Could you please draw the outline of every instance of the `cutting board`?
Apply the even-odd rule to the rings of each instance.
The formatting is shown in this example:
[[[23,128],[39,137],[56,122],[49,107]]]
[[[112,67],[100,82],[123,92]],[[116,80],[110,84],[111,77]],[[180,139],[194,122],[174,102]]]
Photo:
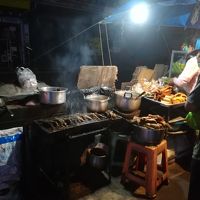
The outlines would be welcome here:
[[[81,66],[80,69],[77,86],[80,89],[84,89],[93,87],[98,86],[107,86],[111,88],[115,89],[115,83],[117,79],[117,76],[118,70],[117,66]]]

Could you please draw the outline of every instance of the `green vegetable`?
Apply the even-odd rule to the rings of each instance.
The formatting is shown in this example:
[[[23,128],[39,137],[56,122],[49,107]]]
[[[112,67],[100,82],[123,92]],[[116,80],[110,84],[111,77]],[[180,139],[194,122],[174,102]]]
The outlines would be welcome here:
[[[171,73],[172,76],[178,76],[183,70],[185,66],[185,64],[178,62],[174,62],[172,66]]]

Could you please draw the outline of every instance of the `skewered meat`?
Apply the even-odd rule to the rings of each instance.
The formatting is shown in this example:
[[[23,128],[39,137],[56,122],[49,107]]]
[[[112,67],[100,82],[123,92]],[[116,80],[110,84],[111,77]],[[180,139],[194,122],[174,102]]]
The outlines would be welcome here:
[[[106,119],[106,116],[102,114],[98,113],[100,114],[98,114],[99,118],[104,119]]]
[[[112,111],[106,111],[105,113],[108,118],[115,119],[117,118],[117,115]]]
[[[88,115],[84,115],[85,119],[89,120],[93,120],[91,119],[93,118]]]
[[[54,130],[54,128],[52,124],[50,123],[41,123],[41,125],[45,128],[50,131],[50,130]]]
[[[111,119],[117,119],[120,117],[117,115],[112,111],[108,111],[105,113],[100,114],[98,113],[87,113],[83,114],[78,113],[74,115],[67,115],[59,116],[48,119],[38,120],[38,125],[42,126],[43,128],[48,130],[48,132],[51,132],[63,130],[67,128],[71,128],[71,127],[79,125],[85,123],[91,123],[94,121],[99,121]]]
[[[93,120],[95,119],[96,120],[100,120],[100,118],[96,115],[98,114],[92,113],[88,114],[91,116]]]

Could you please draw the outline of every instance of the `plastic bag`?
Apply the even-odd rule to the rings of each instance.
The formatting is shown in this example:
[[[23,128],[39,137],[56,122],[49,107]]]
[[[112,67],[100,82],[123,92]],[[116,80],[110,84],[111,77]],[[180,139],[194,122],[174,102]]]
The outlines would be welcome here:
[[[11,183],[15,182],[20,180],[21,174],[22,157],[21,156],[21,143],[23,131],[23,127],[17,127],[15,128],[0,130],[0,180],[0,190],[2,189],[9,188]]]
[[[28,68],[20,67],[18,68],[17,68],[16,72],[18,79],[19,82],[21,87],[25,89],[29,89],[34,90],[37,88],[37,80],[35,74]]]

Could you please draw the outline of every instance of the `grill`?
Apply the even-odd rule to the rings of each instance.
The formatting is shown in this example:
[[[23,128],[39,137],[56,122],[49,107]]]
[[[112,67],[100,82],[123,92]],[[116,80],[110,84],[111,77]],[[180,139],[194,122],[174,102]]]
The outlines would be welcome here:
[[[98,134],[102,136],[100,142],[107,144],[110,148],[111,138],[111,132],[112,128],[117,126],[122,119],[123,118],[119,116],[112,111],[108,111],[104,113],[78,113],[70,115],[62,115],[46,119],[41,119],[34,122],[31,128],[31,142],[33,157],[33,171],[38,175],[34,177],[37,188],[40,180],[36,179],[38,176],[45,180],[48,186],[54,189],[48,190],[45,192],[49,193],[56,190],[56,199],[69,199],[69,185],[71,177],[74,176],[81,167],[80,158],[85,150],[89,146],[95,142],[95,138]],[[109,147],[108,163],[106,168],[104,171],[106,175],[107,183],[109,183],[111,179],[110,170],[110,149]],[[98,180],[93,179],[93,181],[98,182]],[[45,189],[42,189],[42,193],[44,193]],[[53,198],[53,194],[49,196]],[[39,187],[40,189],[44,187]]]
[[[107,126],[112,125],[112,122],[121,119],[121,117],[116,114],[112,111],[108,111],[102,114],[98,113],[77,113],[73,115],[63,115],[51,118],[34,121],[43,131],[50,134],[53,133],[61,132],[65,130],[65,134],[70,135],[70,136],[77,133],[84,131],[90,131],[88,130],[98,129],[103,126]]]

